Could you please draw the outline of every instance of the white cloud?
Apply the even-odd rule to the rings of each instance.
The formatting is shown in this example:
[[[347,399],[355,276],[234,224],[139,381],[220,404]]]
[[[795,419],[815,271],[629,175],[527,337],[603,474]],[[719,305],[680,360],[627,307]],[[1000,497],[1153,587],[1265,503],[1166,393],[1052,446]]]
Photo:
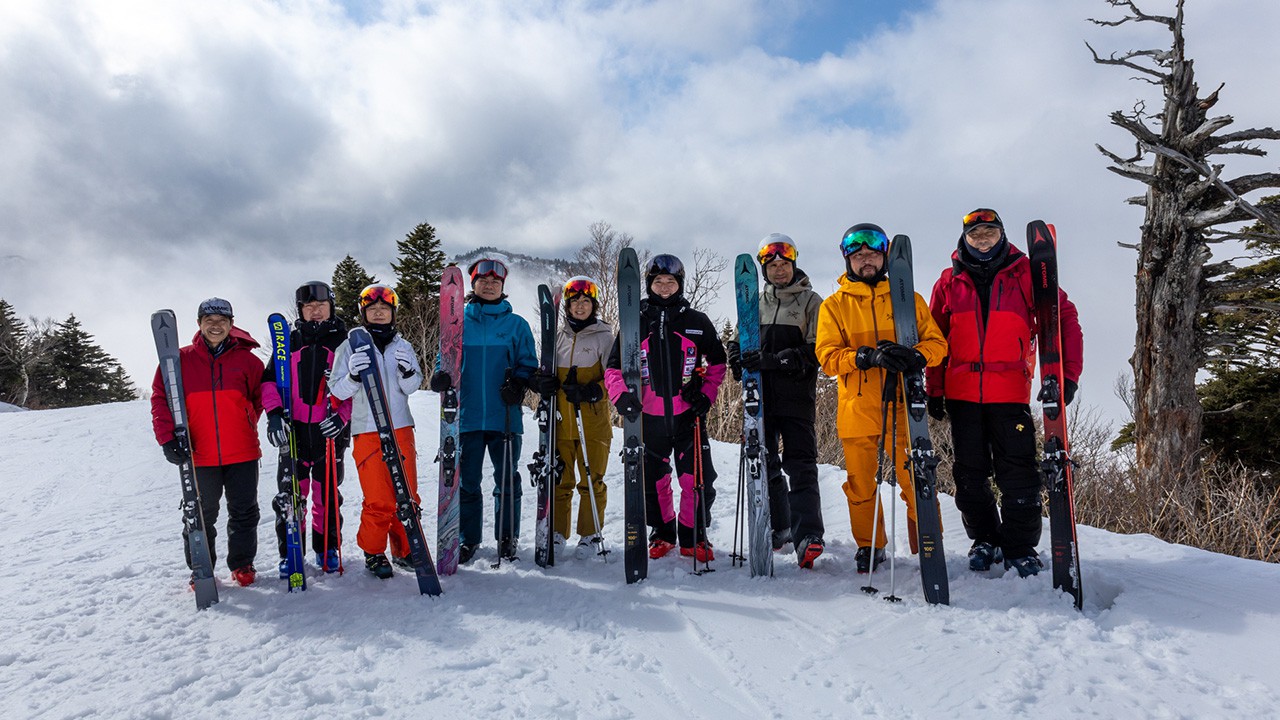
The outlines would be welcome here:
[[[1043,0],[948,0],[845,49],[804,63],[770,53],[799,5],[758,2],[387,2],[355,21],[324,0],[100,3],[24,0],[0,8],[0,131],[8,140],[0,201],[0,294],[26,313],[78,317],[140,379],[154,366],[145,316],[162,305],[183,311],[210,294],[230,297],[250,331],[303,280],[325,276],[348,251],[384,279],[398,239],[418,222],[431,221],[453,252],[490,244],[535,253],[570,252],[585,239],[587,224],[603,218],[644,244],[682,253],[701,243],[735,255],[772,230],[792,234],[819,286],[838,271],[837,236],[851,223],[870,220],[914,237],[922,293],[946,263],[962,213],[978,204],[997,207],[1017,240],[1025,220],[1044,216],[1062,231],[1063,283],[1082,307],[1089,356],[1084,398],[1118,412],[1109,387],[1131,349],[1133,254],[1114,243],[1134,240],[1142,212],[1122,202],[1141,188],[1108,173],[1094,142],[1124,153],[1131,143],[1106,120],[1109,112],[1158,95],[1125,71],[1092,64],[1083,40],[1103,52],[1164,45],[1167,37],[1154,25],[1095,28],[1085,18],[1116,16],[1104,3]],[[1188,7],[1188,42],[1204,93],[1227,80],[1218,110],[1237,114],[1239,127],[1273,124],[1280,105],[1269,80],[1280,53],[1270,34],[1280,23],[1280,4],[1199,0]],[[1229,169],[1275,169],[1273,159],[1232,161]],[[1171,2],[1142,4],[1163,13]]]

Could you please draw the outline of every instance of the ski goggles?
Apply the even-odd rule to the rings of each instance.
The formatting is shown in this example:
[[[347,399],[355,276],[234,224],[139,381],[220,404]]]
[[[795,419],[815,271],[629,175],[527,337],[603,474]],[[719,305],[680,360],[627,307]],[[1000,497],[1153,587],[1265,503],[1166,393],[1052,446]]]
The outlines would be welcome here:
[[[575,277],[566,282],[562,290],[562,296],[564,300],[568,301],[580,296],[585,296],[597,301],[599,300],[599,289],[596,283],[591,279],[584,277]]]
[[[758,261],[762,267],[775,259],[781,258],[789,261],[795,264],[798,254],[796,248],[791,244],[784,242],[774,242],[763,247],[759,250],[757,255]]]
[[[650,278],[656,275],[663,274],[667,274],[672,275],[678,278],[683,278],[685,270],[682,262],[676,256],[668,254],[661,254],[654,257],[649,261],[647,275]]]
[[[861,229],[845,235],[840,244],[841,253],[845,256],[851,255],[865,247],[880,253],[887,252],[889,244],[888,238],[883,232],[873,229]]]
[[[963,226],[966,233],[975,228],[986,225],[1003,227],[1003,224],[998,214],[994,210],[982,208],[966,214],[963,218]]]
[[[311,282],[299,287],[295,293],[296,301],[299,305],[313,302],[325,302],[332,301],[334,297],[332,290],[328,285],[317,281]]]
[[[398,296],[392,288],[384,285],[371,285],[362,290],[359,299],[359,305],[361,309],[366,308],[375,303],[381,302],[393,308],[398,307]]]
[[[498,260],[485,258],[474,262],[469,269],[469,273],[470,277],[473,282],[478,278],[487,276],[491,276],[499,280],[505,281],[508,271],[507,266]]]

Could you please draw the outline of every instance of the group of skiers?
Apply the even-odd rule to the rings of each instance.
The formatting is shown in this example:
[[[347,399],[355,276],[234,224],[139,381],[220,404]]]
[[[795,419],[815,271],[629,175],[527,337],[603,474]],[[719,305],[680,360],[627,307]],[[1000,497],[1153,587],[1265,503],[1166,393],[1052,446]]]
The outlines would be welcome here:
[[[811,569],[825,545],[817,466],[816,387],[819,370],[838,381],[837,431],[845,456],[847,499],[859,573],[872,572],[885,558],[886,535],[877,493],[880,459],[886,448],[907,508],[909,540],[916,553],[915,506],[905,419],[896,422],[885,414],[883,388],[895,373],[926,371],[929,416],[951,418],[957,505],[970,540],[969,566],[978,572],[1002,562],[1025,578],[1040,571],[1041,497],[1030,396],[1035,364],[1036,321],[1028,258],[1009,241],[998,213],[982,207],[964,216],[960,239],[928,302],[915,295],[918,342],[910,347],[897,344],[887,276],[889,236],[875,224],[854,224],[840,239],[844,265],[837,292],[824,300],[812,288],[790,237],[775,233],[763,239],[756,255],[762,271],[759,350],[742,351],[736,340],[723,344],[712,321],[685,299],[685,267],[675,255],[659,254],[647,261],[641,307],[642,390],[637,397],[622,380],[619,339],[600,315],[598,281],[579,275],[564,283],[554,373],[540,370],[529,323],[514,312],[503,291],[509,268],[488,256],[472,263],[464,316],[462,377],[436,370],[426,383],[432,391],[458,390],[460,411],[460,563],[471,563],[484,539],[483,461],[487,454],[493,470],[493,533],[499,558],[515,559],[520,535],[522,404],[528,390],[556,399],[556,449],[564,467],[554,488],[554,543],[562,547],[576,531],[581,552],[600,552],[608,491],[604,481],[612,435],[609,407],[644,427],[644,501],[651,560],[676,550],[705,564],[715,557],[707,532],[717,475],[702,422],[728,373],[761,372],[773,550],[793,547],[798,565]],[[364,497],[356,540],[371,574],[386,579],[395,565],[411,567],[405,532],[396,515],[396,499],[359,375],[371,363],[367,353],[353,353],[328,284],[310,281],[296,290],[298,318],[291,335],[292,400],[287,418],[272,374],[252,352],[258,344],[235,323],[230,302],[214,297],[199,304],[197,337],[180,351],[190,442],[176,436],[159,371],[153,386],[153,426],[168,461],[194,464],[211,552],[221,496],[227,495],[228,566],[241,586],[254,582],[258,519],[258,418],[267,412],[269,443],[294,453],[301,493],[312,498],[311,541],[317,567],[328,573],[340,570],[341,486],[345,451],[350,444]],[[407,398],[423,385],[423,368],[410,343],[396,332],[397,295],[389,286],[374,284],[359,294],[359,320],[374,339],[389,411],[413,499],[418,502],[414,425]],[[1060,292],[1065,403],[1072,402],[1082,367],[1083,341],[1075,306]],[[277,522],[280,557],[285,558],[284,521]],[[574,493],[580,496],[576,523],[571,513]]]

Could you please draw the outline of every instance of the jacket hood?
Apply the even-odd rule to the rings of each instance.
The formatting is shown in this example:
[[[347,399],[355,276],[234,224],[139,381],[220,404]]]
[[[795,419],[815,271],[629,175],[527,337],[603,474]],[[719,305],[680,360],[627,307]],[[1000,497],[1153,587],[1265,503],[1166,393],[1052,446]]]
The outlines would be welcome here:
[[[228,350],[234,348],[239,347],[251,350],[260,347],[259,343],[246,331],[237,326],[232,325],[226,341],[231,343],[227,348]],[[197,330],[192,339],[192,344],[201,347],[208,348],[199,330]]]
[[[764,290],[765,293],[771,294],[780,299],[785,298],[789,299],[794,296],[806,293],[812,289],[810,279],[804,271],[797,267],[792,282],[785,287],[780,288],[766,282]]]
[[[846,274],[842,274],[839,278],[839,287],[836,292],[861,297],[869,297],[873,295],[886,294],[889,292],[889,283],[882,280],[872,285],[862,281],[856,281],[849,278]]]
[[[493,303],[478,302],[472,302],[465,305],[464,314],[476,317],[483,315],[493,317],[512,314],[513,309],[509,301],[505,297]]]

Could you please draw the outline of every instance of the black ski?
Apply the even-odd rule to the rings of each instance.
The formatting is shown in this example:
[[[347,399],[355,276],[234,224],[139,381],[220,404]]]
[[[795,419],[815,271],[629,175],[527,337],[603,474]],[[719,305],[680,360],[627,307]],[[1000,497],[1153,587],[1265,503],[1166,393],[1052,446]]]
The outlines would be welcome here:
[[[624,467],[624,569],[627,584],[635,583],[647,577],[648,552],[647,547],[643,464],[644,450],[641,414],[633,420],[623,419],[623,445],[621,456]],[[624,248],[619,252],[617,274],[618,291],[617,295],[622,378],[627,389],[643,402],[641,370],[640,297],[641,290],[640,268],[634,248]]]
[[[902,391],[906,403],[910,449],[910,460],[916,504],[918,545],[924,594],[927,601],[936,604],[949,604],[949,585],[942,538],[940,511],[936,494],[936,467],[939,461],[935,455],[928,429],[927,400],[922,371],[902,373]],[[893,238],[888,255],[888,278],[891,284],[891,299],[897,344],[913,348],[918,342],[911,245],[908,235],[898,235]]]
[[[564,466],[558,460],[555,444],[555,427],[556,395],[541,395],[535,414],[539,430],[539,447],[529,466],[532,484],[537,488],[537,499],[535,537],[535,563],[543,567],[554,566],[554,488],[560,476],[559,470]],[[537,286],[540,315],[540,373],[555,375],[556,343],[556,309],[550,288],[546,284]]]
[[[204,529],[201,503],[192,460],[188,460],[179,466],[182,491],[182,509],[192,568],[192,582],[197,608],[203,610],[218,602],[218,595],[209,543]],[[174,436],[190,452],[191,446],[188,430],[186,406],[182,380],[179,348],[175,313],[165,308],[152,314],[151,325],[159,360],[160,372],[168,405],[173,418]]]
[[[397,516],[406,531],[412,561],[421,594],[440,595],[442,590],[421,524],[421,508],[412,498],[402,463],[402,457],[395,437],[381,372],[382,359],[377,351],[367,330],[359,326],[350,331],[349,338],[353,353],[366,353],[371,361],[359,374],[361,384],[366,394],[381,444],[382,456],[391,477],[397,503]]]
[[[1028,223],[1027,235],[1038,330],[1038,357],[1042,384],[1036,400],[1042,403],[1044,435],[1041,471],[1044,484],[1048,492],[1053,586],[1072,595],[1076,609],[1082,609],[1083,600],[1073,497],[1073,463],[1070,458],[1066,406],[1062,399],[1064,381],[1062,365],[1059,291],[1056,254],[1056,237],[1051,226],[1039,220]]]

